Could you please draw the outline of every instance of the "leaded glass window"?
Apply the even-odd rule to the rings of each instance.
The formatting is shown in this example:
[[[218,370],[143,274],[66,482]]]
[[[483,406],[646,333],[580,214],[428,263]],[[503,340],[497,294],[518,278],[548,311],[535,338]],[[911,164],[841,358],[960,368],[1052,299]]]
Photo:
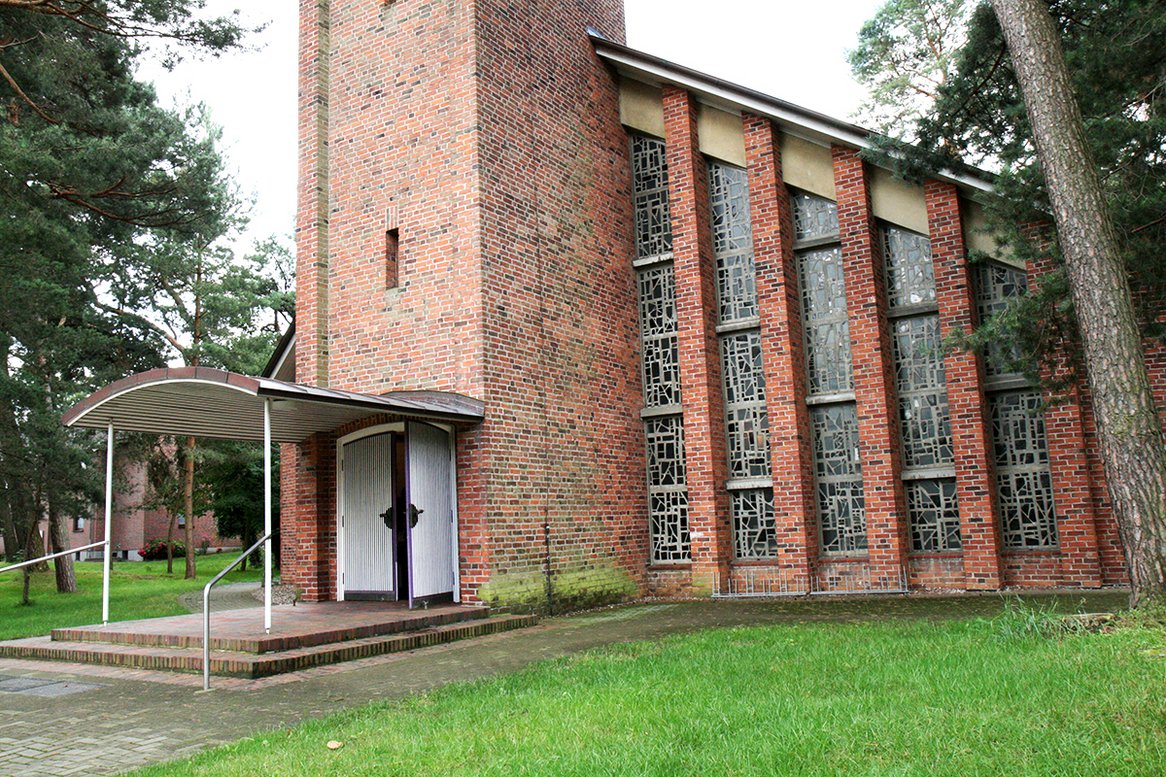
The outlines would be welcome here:
[[[823,552],[846,552],[865,551],[867,547],[863,488],[858,450],[858,425],[855,405],[851,403],[815,406],[811,408],[815,469],[819,507],[821,544]]]
[[[1004,546],[1010,548],[1030,548],[1053,547],[1057,546],[1057,528],[1041,397],[1036,391],[1009,391],[992,395],[989,399],[1000,511]]]
[[[995,263],[983,263],[976,268],[976,295],[978,310],[981,322],[986,321],[1007,307],[1011,300],[1027,292],[1027,279],[1024,270]],[[1015,361],[1017,354],[1002,343],[990,342],[986,351],[985,370],[988,377],[1017,375],[1016,371],[1010,368],[1009,363]]]
[[[884,231],[884,253],[887,269],[886,278],[888,304],[892,308],[936,303],[936,297],[933,265],[929,239],[923,235],[893,227],[886,227]]]
[[[767,414],[749,202],[748,180],[744,170],[709,159],[708,166],[710,218],[717,271],[718,323],[726,326],[720,335],[723,393],[725,402],[728,475],[731,487],[730,498],[736,556],[740,558],[764,558],[775,554],[773,497],[771,488],[755,488],[758,479],[767,484],[771,471]],[[750,488],[741,491],[740,479],[751,479]]]
[[[803,192],[793,192],[790,197],[794,215],[795,235],[796,240],[807,240],[839,236],[839,226],[837,206],[835,202]]]
[[[646,419],[646,432],[648,459],[648,482],[653,558],[657,561],[685,561],[689,559],[689,536],[687,511],[686,470],[683,429],[680,416],[665,416]]]
[[[810,410],[812,444],[815,464],[815,484],[818,508],[820,549],[824,553],[858,553],[867,550],[864,502],[856,407],[853,400],[853,382],[848,313],[841,244],[827,244],[840,238],[836,203],[804,192],[791,192],[796,241],[814,241],[797,251],[800,279],[808,393],[811,402],[820,397],[831,404],[814,403]]]
[[[666,155],[664,141],[639,135],[632,135],[632,148],[633,191],[637,258],[641,259],[660,256],[671,252],[672,246]]]
[[[853,390],[849,327],[841,247],[828,247],[805,251],[799,254],[806,347],[806,365],[810,394],[828,394]]]
[[[769,442],[764,380],[762,372],[760,332],[753,330],[721,337],[725,405],[727,418],[727,436],[730,478],[768,477],[770,473]]]
[[[636,239],[637,279],[642,347],[642,372],[645,407],[662,410],[667,414],[650,416],[645,421],[649,518],[653,562],[688,561],[690,556],[686,470],[682,416],[677,411],[681,403],[674,271],[671,261],[671,233],[667,183],[667,165],[664,142],[635,134],[631,142]]]
[[[763,558],[775,556],[777,548],[772,488],[735,491],[730,493],[731,511],[733,520],[736,558]]]
[[[911,519],[912,548],[916,551],[929,552],[938,552],[961,549],[959,512],[956,496],[956,484],[954,478],[914,480],[906,483],[906,500]]]
[[[947,400],[943,353],[930,242],[926,236],[891,226],[884,226],[883,235],[888,313],[899,408],[904,477],[908,479],[904,488],[913,552],[938,552],[961,548],[956,484],[954,477],[954,454]]]
[[[988,396],[1003,545],[1012,549],[1057,547],[1058,542],[1055,509],[1042,402],[1039,392],[1030,389],[996,391]],[[1027,279],[1023,270],[995,263],[984,263],[976,271],[976,295],[981,320],[985,321],[1005,308],[1011,300],[1027,292]],[[1017,357],[1003,346],[994,343],[989,346],[986,361],[986,373],[999,384],[1003,377],[1012,388],[1021,377],[1006,364]]]
[[[720,321],[724,323],[754,318],[758,315],[747,178],[744,170],[711,161],[708,166],[712,233],[717,272]]]
[[[642,361],[644,404],[649,407],[677,405],[681,402],[674,278],[673,266],[664,263],[640,270],[638,274],[640,317],[642,344]]]
[[[899,401],[904,464],[905,468],[953,466],[954,461],[938,315],[925,315],[892,320],[893,348]]]

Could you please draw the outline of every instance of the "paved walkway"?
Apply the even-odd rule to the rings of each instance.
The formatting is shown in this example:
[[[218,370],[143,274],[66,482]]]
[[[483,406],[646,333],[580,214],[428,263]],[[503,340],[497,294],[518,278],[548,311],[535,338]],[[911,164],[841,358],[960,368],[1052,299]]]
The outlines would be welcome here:
[[[994,614],[1003,600],[998,596],[942,597],[706,601],[649,603],[545,621],[536,627],[409,653],[383,656],[259,680],[216,678],[211,693],[195,693],[202,681],[198,676],[0,659],[0,775],[106,774],[187,755],[205,748],[354,706],[428,690],[452,681],[478,678],[519,669],[534,661],[558,657],[608,643],[651,638],[710,627],[748,624],[841,621],[881,618],[943,618]],[[1084,599],[1088,611],[1106,611],[1124,606],[1125,593],[1066,594],[1062,611],[1071,611]]]

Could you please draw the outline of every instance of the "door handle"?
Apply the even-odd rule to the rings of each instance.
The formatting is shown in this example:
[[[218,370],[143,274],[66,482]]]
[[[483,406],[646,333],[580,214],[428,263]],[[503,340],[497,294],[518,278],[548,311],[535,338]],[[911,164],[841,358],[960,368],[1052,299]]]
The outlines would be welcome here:
[[[414,504],[410,503],[409,507],[410,521],[410,528],[414,528],[417,524],[420,516],[425,510],[419,508]]]
[[[392,507],[390,507],[380,514],[385,526],[390,529],[392,528]]]

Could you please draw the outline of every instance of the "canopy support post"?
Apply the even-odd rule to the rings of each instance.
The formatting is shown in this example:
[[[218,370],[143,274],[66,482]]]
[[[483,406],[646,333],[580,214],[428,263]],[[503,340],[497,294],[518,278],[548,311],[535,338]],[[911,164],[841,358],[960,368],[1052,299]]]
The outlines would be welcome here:
[[[107,431],[106,472],[105,495],[103,573],[102,602],[102,619],[103,625],[108,625],[112,543],[111,542],[111,532],[113,501],[114,442],[114,426],[112,420],[108,423]]]
[[[264,530],[267,537],[264,546],[264,627],[266,633],[270,633],[272,624],[271,612],[272,602],[272,542],[271,538],[272,526],[272,478],[271,425],[271,399],[264,399]]]

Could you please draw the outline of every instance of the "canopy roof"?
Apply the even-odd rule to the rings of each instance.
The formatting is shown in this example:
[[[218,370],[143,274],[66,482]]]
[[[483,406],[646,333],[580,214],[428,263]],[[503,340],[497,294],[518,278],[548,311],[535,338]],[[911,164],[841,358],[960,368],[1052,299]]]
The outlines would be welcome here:
[[[256,378],[209,368],[163,368],[133,375],[104,387],[70,409],[63,417],[65,426],[106,429],[111,422],[116,430],[227,439],[262,441],[264,437],[264,402],[271,399],[271,435],[274,442],[297,443],[314,433],[331,431],[342,425],[376,415],[470,425],[481,421],[485,412],[483,402],[455,393],[432,391],[403,391],[374,395],[314,387],[267,378]]]

